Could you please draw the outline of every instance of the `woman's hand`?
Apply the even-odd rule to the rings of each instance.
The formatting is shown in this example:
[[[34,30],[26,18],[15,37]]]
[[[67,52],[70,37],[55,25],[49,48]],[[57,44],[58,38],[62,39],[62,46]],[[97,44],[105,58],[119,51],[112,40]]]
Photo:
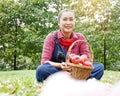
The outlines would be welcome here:
[[[70,72],[71,70],[69,65],[68,65],[64,62],[62,62],[61,65],[60,65],[62,70],[65,71]]]
[[[50,62],[49,63],[57,68],[59,68],[63,70],[64,71],[70,72],[71,70],[70,66],[64,62],[60,63],[58,63],[50,61],[46,61],[46,62]]]

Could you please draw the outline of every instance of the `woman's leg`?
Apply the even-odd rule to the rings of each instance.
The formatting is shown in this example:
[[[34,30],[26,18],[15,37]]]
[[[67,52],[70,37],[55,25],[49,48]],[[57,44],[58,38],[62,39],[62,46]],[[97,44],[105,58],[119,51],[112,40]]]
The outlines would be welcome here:
[[[45,64],[39,65],[36,70],[36,78],[38,82],[42,82],[44,80],[50,75],[56,72],[61,71],[61,69],[58,69],[51,65],[52,64],[46,63]]]
[[[97,78],[95,79],[100,80],[103,75],[104,71],[104,65],[98,62],[94,62],[93,67],[94,65],[94,68],[89,77],[90,78]]]

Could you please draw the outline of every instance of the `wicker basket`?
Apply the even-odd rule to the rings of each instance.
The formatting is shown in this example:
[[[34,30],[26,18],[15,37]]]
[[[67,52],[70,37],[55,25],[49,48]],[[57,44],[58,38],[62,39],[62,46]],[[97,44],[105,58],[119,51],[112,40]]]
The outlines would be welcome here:
[[[84,80],[88,78],[90,74],[93,69],[93,66],[85,66],[78,64],[74,64],[70,62],[70,56],[69,56],[71,52],[71,50],[76,43],[85,42],[88,44],[90,51],[90,53],[92,60],[93,63],[93,54],[92,49],[89,44],[88,42],[81,40],[76,40],[76,41],[72,43],[73,44],[69,47],[66,57],[66,62],[71,68],[71,69],[70,73],[73,78],[78,79],[83,79]]]

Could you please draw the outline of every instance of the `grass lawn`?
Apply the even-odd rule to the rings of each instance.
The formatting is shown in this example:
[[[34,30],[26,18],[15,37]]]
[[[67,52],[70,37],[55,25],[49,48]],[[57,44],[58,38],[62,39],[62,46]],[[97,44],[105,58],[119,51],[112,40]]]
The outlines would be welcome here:
[[[36,82],[35,77],[35,70],[23,70],[19,71],[1,71],[0,74],[0,93],[5,93],[12,94],[9,96],[38,96],[38,95],[40,91],[41,84]],[[4,96],[2,95],[4,94],[0,95],[0,96]]]
[[[37,83],[35,79],[35,70],[22,70],[20,71],[0,71],[0,96],[38,96],[38,94],[42,91],[40,90],[42,85],[41,83]],[[112,84],[116,83],[119,79],[120,81],[120,72],[116,71],[108,71],[106,70],[101,80],[101,82],[103,82]],[[5,95],[5,94],[9,94],[10,95]]]

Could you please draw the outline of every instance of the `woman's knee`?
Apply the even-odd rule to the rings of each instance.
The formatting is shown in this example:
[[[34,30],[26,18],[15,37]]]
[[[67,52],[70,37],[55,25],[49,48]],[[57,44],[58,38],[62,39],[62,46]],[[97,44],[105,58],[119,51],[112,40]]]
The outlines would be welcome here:
[[[99,63],[99,73],[101,74],[101,78],[104,73],[104,65],[101,63]]]
[[[39,65],[36,70],[36,77],[37,81],[41,81],[45,80],[48,76],[56,72],[61,71],[50,64],[48,63],[44,63],[46,64]]]
[[[104,65],[103,64],[98,62],[94,62],[94,66],[97,70],[104,71]]]
[[[41,79],[43,72],[44,74],[44,68],[42,68],[42,65],[39,65],[36,70],[36,78],[38,82],[41,82],[42,81],[42,77]]]
[[[100,80],[104,73],[104,65],[103,64],[98,62],[94,62],[94,66],[93,64],[94,68],[91,74],[91,77],[95,77],[96,79]]]
[[[37,75],[38,73],[41,74],[39,73],[44,73],[44,72],[46,68],[45,69],[43,65],[39,65],[36,70]]]

